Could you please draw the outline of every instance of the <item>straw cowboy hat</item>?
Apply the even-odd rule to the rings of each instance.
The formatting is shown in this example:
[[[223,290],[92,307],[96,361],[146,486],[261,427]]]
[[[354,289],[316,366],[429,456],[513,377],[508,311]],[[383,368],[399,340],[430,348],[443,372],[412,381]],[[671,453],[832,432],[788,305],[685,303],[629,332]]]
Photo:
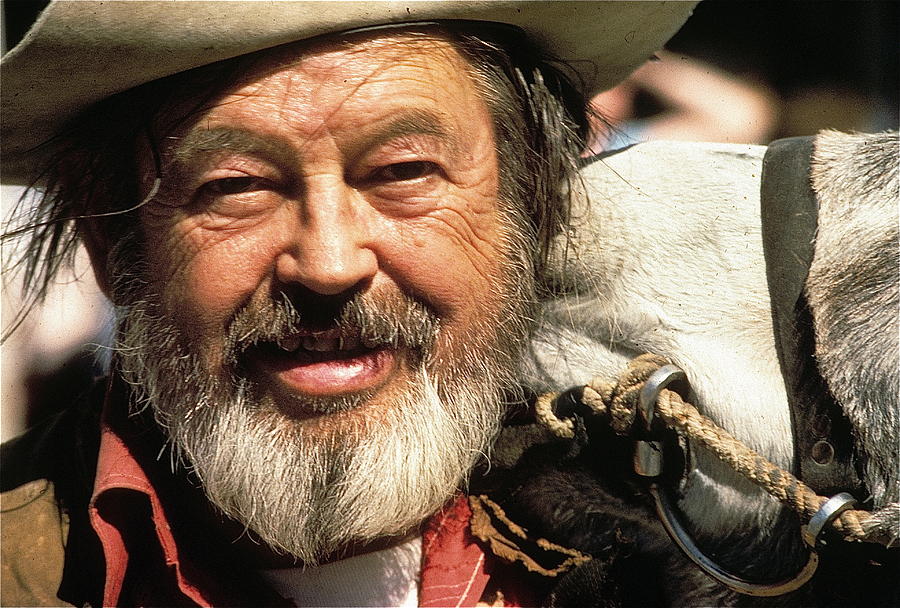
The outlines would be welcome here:
[[[540,48],[556,58],[570,61],[594,92],[614,85],[652,55],[685,22],[695,2],[476,1],[380,1],[358,2],[330,1],[133,1],[56,0],[45,9],[23,40],[5,56],[0,67],[4,164],[2,176],[5,183],[28,180],[34,149],[54,134],[64,122],[93,103],[118,92],[181,71],[285,43],[372,25],[445,20],[468,20],[507,23],[522,29]]]

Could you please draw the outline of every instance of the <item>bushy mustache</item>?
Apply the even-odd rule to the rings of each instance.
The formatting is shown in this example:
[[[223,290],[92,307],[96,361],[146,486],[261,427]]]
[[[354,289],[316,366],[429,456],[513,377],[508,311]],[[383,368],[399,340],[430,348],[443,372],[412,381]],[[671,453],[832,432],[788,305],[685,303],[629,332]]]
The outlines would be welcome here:
[[[249,303],[238,310],[227,327],[225,341],[225,358],[235,366],[246,352],[261,345],[274,344],[298,335],[311,335],[324,331],[335,332],[343,338],[356,338],[365,343],[381,345],[395,348],[402,347],[422,353],[428,353],[436,340],[440,327],[439,316],[426,304],[403,293],[387,294],[357,292],[350,297],[338,300],[326,297],[292,298],[284,293],[261,304]]]

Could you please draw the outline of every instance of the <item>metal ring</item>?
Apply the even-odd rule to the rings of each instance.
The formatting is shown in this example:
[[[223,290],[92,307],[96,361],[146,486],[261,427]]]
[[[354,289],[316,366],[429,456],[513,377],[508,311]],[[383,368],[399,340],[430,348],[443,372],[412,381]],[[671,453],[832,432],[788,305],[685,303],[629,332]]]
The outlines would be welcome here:
[[[638,408],[644,421],[646,431],[651,430],[651,425],[654,415],[655,406],[661,391],[672,382],[686,379],[686,375],[684,371],[675,365],[667,364],[656,371],[648,378],[641,389],[639,396]]]
[[[783,595],[801,587],[811,579],[817,569],[819,561],[818,555],[814,550],[810,550],[807,562],[794,576],[779,581],[767,582],[752,582],[728,572],[702,552],[682,525],[677,515],[678,509],[672,504],[663,488],[654,482],[650,487],[650,492],[654,499],[658,516],[670,537],[688,558],[709,576],[720,583],[741,594],[759,597],[771,597]]]
[[[793,576],[779,581],[765,582],[750,581],[729,572],[705,555],[682,524],[678,515],[680,511],[661,485],[651,482],[649,489],[655,503],[657,514],[666,532],[683,553],[708,576],[738,593],[759,597],[775,597],[794,591],[808,582],[817,570],[819,559],[815,550],[810,550],[808,560]],[[660,391],[673,382],[686,379],[686,374],[678,367],[670,364],[662,367],[650,376],[640,391],[638,408],[643,418],[646,430],[650,431]],[[822,519],[830,518],[820,524],[817,519],[826,507],[827,502],[810,522],[810,529],[817,522],[817,535],[822,526],[840,513],[822,515]],[[662,450],[653,453],[655,466],[662,470]],[[639,474],[643,474],[636,457],[635,466]],[[838,505],[834,508],[846,509],[844,505]],[[641,445],[649,442],[636,442]]]
[[[806,526],[802,526],[802,533],[804,541],[811,547],[815,547],[819,537],[826,526],[839,516],[843,512],[856,506],[857,502],[853,496],[845,492],[841,492],[828,499],[812,517]]]

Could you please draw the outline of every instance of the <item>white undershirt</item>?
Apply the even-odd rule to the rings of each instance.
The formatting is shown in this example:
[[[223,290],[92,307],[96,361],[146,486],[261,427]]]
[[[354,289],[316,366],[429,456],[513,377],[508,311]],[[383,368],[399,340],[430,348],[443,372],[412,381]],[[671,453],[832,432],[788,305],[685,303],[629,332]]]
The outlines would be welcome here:
[[[263,578],[275,591],[298,606],[383,606],[418,607],[418,588],[421,559],[421,536],[394,547],[359,555],[313,568],[285,568],[259,571]]]

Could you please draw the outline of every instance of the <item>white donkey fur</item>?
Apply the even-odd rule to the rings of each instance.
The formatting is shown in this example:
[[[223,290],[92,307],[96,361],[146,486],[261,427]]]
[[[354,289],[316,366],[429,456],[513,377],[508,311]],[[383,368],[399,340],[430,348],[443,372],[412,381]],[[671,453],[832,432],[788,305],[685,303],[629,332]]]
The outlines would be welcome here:
[[[811,174],[819,205],[819,225],[815,250],[806,287],[816,333],[816,359],[832,393],[842,405],[852,425],[862,453],[867,457],[865,475],[876,508],[900,501],[900,365],[898,276],[900,272],[900,236],[897,229],[900,212],[900,176],[898,170],[900,143],[897,133],[853,134],[826,132],[817,137]],[[900,513],[893,515],[893,537],[900,537]]]
[[[686,371],[693,393],[689,398],[709,417],[775,463],[791,470],[794,451],[787,398],[776,352],[761,236],[759,190],[763,146],[658,142],[639,145],[589,164],[582,172],[585,190],[572,233],[561,238],[551,273],[565,294],[545,303],[526,372],[536,390],[583,384],[595,374],[612,380],[631,358],[645,351],[665,356]],[[874,136],[827,134],[818,138],[811,179],[820,202],[819,227],[806,293],[814,320],[820,370],[850,419],[862,456],[868,460],[864,479],[873,493],[875,508],[898,501],[900,410],[898,403],[898,254],[897,133]],[[720,539],[733,531],[765,539],[780,508],[778,503],[694,446],[693,468],[683,489],[682,508],[698,534]],[[880,522],[895,539],[900,535],[900,521]],[[884,516],[897,520],[897,509]]]
[[[657,142],[638,145],[590,164],[581,171],[587,195],[576,212],[575,227],[555,256],[557,280],[569,293],[546,303],[533,343],[532,380],[537,389],[586,383],[594,374],[614,378],[632,357],[647,351],[662,355],[685,370],[692,388],[691,400],[716,422],[781,467],[792,467],[793,445],[787,399],[776,353],[762,247],[759,207],[759,177],[764,148],[759,146]],[[764,537],[781,505],[702,451],[693,447],[694,466],[686,484],[681,507],[700,535],[719,537],[737,531],[757,530]]]

